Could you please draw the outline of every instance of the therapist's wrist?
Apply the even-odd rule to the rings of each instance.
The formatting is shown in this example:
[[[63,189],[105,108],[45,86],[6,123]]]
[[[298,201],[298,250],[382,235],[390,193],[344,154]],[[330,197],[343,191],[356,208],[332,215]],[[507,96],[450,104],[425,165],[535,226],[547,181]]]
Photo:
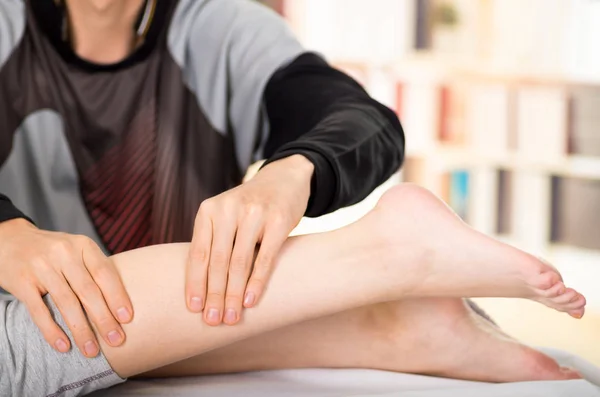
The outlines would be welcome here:
[[[285,178],[289,182],[301,183],[310,186],[311,181],[315,171],[315,166],[309,159],[302,155],[298,154],[294,154],[270,163],[263,167],[260,172],[271,172],[275,171],[281,174],[282,178]]]

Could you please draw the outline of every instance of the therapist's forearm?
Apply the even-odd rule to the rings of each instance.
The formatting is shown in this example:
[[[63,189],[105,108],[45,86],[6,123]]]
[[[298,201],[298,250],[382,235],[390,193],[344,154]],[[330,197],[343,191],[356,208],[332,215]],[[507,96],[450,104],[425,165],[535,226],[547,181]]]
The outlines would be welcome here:
[[[319,216],[345,206],[353,204],[361,200],[399,169],[404,155],[404,134],[397,116],[390,110],[370,97],[361,86],[345,74],[330,67],[324,60],[313,54],[305,54],[273,76],[265,92],[265,100],[271,131],[264,153],[272,161],[294,154],[302,154],[314,162],[315,168],[310,204],[307,210],[307,216]]]

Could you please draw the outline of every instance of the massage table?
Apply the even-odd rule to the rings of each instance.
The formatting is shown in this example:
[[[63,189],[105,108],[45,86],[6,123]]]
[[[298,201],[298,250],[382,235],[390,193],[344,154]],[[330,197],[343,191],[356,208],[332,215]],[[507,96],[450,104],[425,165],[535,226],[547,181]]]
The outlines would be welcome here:
[[[93,397],[161,396],[166,397],[244,397],[357,396],[432,397],[600,397],[600,369],[579,357],[562,351],[551,349],[540,349],[554,358],[563,365],[578,369],[587,380],[561,381],[527,382],[500,384],[492,384],[371,370],[354,369],[342,370],[316,369],[267,371],[240,374],[170,379],[133,380],[110,389],[92,394]]]

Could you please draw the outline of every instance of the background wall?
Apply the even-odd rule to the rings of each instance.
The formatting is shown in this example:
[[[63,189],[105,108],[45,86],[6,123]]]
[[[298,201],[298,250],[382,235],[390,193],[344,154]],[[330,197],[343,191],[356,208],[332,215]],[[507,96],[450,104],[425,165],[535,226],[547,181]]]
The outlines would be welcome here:
[[[600,53],[600,0],[269,0],[269,5],[285,16],[304,44],[326,56],[335,66],[349,73],[365,86],[373,96],[396,111],[404,126],[407,138],[407,158],[401,172],[361,204],[315,220],[304,220],[295,233],[334,229],[355,220],[371,208],[385,189],[402,180],[418,183],[431,189],[451,205],[458,214],[477,229],[547,258],[561,270],[568,284],[584,292],[589,301],[586,319],[577,321],[527,302],[516,300],[482,300],[483,304],[505,329],[529,343],[559,347],[579,353],[600,365]]]

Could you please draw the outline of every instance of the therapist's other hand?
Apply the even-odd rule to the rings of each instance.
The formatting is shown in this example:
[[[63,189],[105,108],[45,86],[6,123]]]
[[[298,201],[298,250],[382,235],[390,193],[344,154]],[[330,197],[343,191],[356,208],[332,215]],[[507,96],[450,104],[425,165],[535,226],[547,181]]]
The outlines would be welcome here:
[[[114,264],[91,239],[81,236],[40,230],[24,219],[15,219],[0,223],[0,286],[26,305],[32,319],[42,333],[46,341],[58,352],[67,352],[71,348],[69,339],[63,331],[55,322],[43,300],[44,295],[49,294],[57,306],[73,336],[78,349],[87,357],[96,357],[100,350],[97,339],[88,321],[88,317],[104,340],[111,346],[119,346],[125,341],[125,335],[119,323],[131,322],[133,312],[130,300]]]
[[[300,221],[306,210],[310,194],[310,185],[314,169],[313,163],[301,155],[294,155],[266,165],[250,180],[235,188],[202,203],[195,221],[194,233],[187,266],[186,283],[186,299],[189,310],[198,313],[202,311],[205,322],[210,325],[218,325],[224,322],[229,325],[236,324],[240,319],[242,308],[252,308],[259,300],[269,279],[277,254],[290,233]],[[257,244],[259,245],[256,261],[254,257]]]

